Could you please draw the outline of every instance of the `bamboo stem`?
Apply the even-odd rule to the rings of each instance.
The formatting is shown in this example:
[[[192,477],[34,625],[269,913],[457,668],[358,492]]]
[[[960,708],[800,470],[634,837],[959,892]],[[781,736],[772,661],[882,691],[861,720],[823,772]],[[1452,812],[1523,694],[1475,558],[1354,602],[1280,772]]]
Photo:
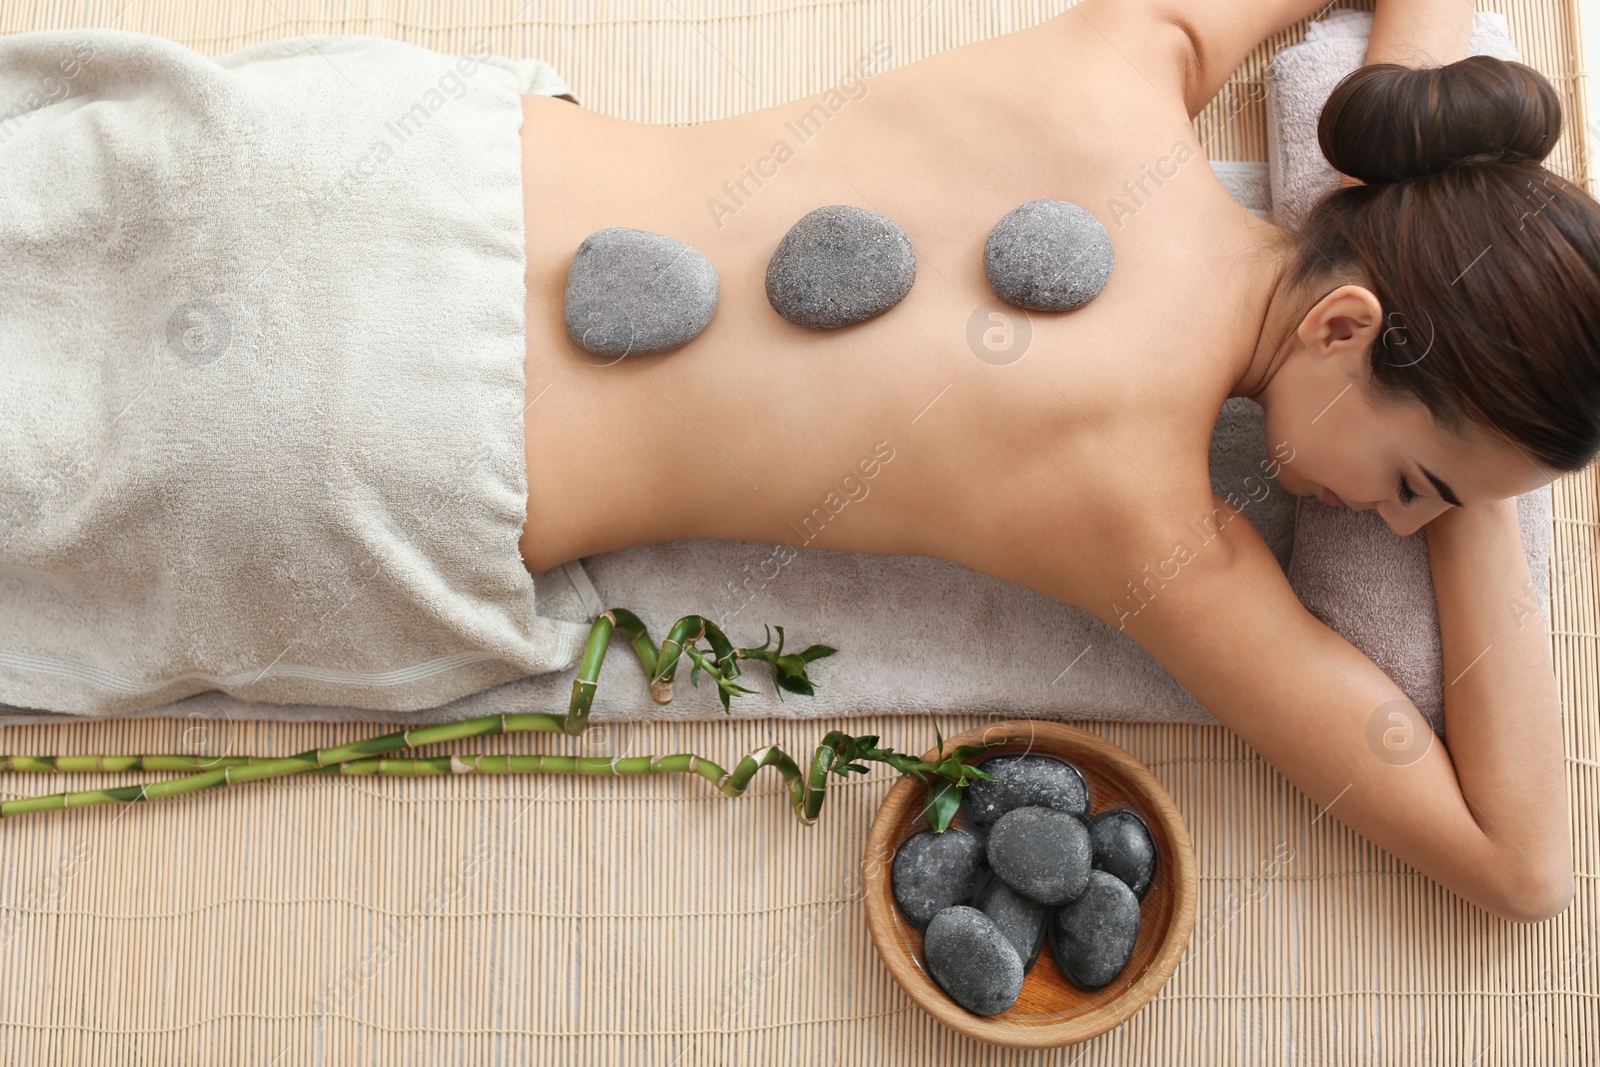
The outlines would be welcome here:
[[[771,745],[745,757],[730,771],[691,752],[660,757],[583,757],[552,755],[483,755],[388,759],[386,753],[470,737],[525,732],[580,734],[586,729],[598,677],[612,634],[621,629],[648,672],[653,697],[663,704],[671,699],[676,666],[685,654],[692,660],[691,683],[702,669],[716,681],[725,712],[731,695],[754,692],[734,683],[740,657],[760,659],[772,665],[777,689],[810,695],[812,688],[805,665],[836,650],[817,644],[800,653],[783,654],[783,629],[778,627],[778,646],[769,650],[770,638],[757,648],[735,648],[719,628],[697,614],[679,619],[658,651],[637,616],[621,608],[604,611],[593,621],[565,717],[535,713],[492,716],[415,728],[281,758],[157,754],[114,756],[0,756],[0,770],[65,773],[172,770],[201,772],[154,782],[0,801],[0,817],[110,803],[137,803],[250,781],[301,774],[421,777],[436,775],[550,773],[611,776],[686,773],[703,777],[727,796],[740,797],[762,767],[775,767],[788,784],[792,809],[803,823],[812,824],[823,806],[829,774],[866,773],[864,761],[885,763],[927,782],[929,775],[958,786],[970,777],[990,777],[960,761],[987,746],[964,746],[946,757],[933,764],[877,746],[877,736],[855,737],[832,730],[815,750],[805,773],[783,750]],[[712,648],[711,658],[694,646],[703,638]],[[929,817],[937,830],[948,824],[948,815],[940,823]]]
[[[0,756],[0,771],[70,773],[165,771],[197,771],[226,767],[241,766],[267,758],[251,756],[223,757],[177,754],[146,754],[142,755],[124,755],[38,756],[18,755]]]
[[[344,776],[422,777],[473,774],[559,774],[615,777],[683,773],[700,776],[729,797],[741,797],[760,768],[774,766],[789,785],[791,808],[804,824],[814,824],[824,802],[829,773],[843,775],[866,768],[848,763],[854,758],[887,763],[900,754],[874,748],[876,738],[853,738],[840,731],[830,731],[813,755],[808,774],[803,774],[793,759],[774,745],[745,756],[730,773],[715,762],[689,752],[656,757],[589,757],[546,754],[518,755],[460,755],[393,759],[369,754],[404,747],[378,748],[408,734],[415,745],[448,738],[421,739],[419,729],[313,753],[308,756],[277,759],[227,756],[228,766],[187,777],[137,785],[73,792],[0,802],[0,817],[109,803],[134,803],[258,779],[303,773]],[[157,761],[186,761],[197,757],[175,756],[86,757],[53,757],[19,769],[43,770],[98,769],[89,767],[42,766],[43,762],[100,761],[122,769],[150,768]],[[37,758],[11,757],[16,762]]]
[[[0,818],[26,813],[115,802],[132,803],[201,791],[209,788],[299,773],[402,749],[472,737],[525,731],[563,732],[563,718],[537,713],[493,716],[413,728],[345,745],[315,750],[290,757],[247,760],[243,765],[226,765],[188,776],[130,786],[106,788],[0,801]]]

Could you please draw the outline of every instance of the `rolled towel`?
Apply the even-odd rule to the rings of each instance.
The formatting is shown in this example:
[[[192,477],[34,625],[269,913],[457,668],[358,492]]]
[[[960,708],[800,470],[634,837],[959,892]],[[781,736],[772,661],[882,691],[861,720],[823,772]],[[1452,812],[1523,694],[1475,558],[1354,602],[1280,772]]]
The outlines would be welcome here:
[[[1425,538],[1421,533],[1397,538],[1376,512],[1327,507],[1315,498],[1302,498],[1298,504],[1288,578],[1307,609],[1353,644],[1389,674],[1440,734],[1444,733],[1442,651]],[[1339,176],[1320,152],[1316,120],[1337,81],[1363,64],[1373,15],[1343,10],[1311,25],[1304,42],[1281,50],[1268,69],[1269,155],[1275,224],[1298,227],[1321,196],[1336,187]],[[1548,485],[1518,498],[1519,526],[1534,585],[1526,602],[1506,606],[1508,611],[1531,611],[1535,602],[1542,617],[1548,621],[1552,491]],[[1500,13],[1477,12],[1468,52],[1516,62],[1521,59]]]

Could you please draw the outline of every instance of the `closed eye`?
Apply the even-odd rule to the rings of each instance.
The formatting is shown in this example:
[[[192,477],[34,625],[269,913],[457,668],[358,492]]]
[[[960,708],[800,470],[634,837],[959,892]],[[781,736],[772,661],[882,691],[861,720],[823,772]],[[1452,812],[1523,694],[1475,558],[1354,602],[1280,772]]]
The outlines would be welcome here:
[[[1402,505],[1408,505],[1418,498],[1418,494],[1411,490],[1403,474],[1398,485],[1399,498]]]

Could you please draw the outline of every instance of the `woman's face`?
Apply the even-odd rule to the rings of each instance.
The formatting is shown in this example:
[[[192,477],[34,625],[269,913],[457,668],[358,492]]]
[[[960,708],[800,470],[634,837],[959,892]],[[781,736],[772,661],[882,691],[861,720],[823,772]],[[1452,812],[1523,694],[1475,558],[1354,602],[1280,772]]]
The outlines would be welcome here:
[[[1287,441],[1293,458],[1281,464],[1277,477],[1284,490],[1296,496],[1317,496],[1327,505],[1377,511],[1396,535],[1408,536],[1457,503],[1465,505],[1519,495],[1552,481],[1557,473],[1541,467],[1497,432],[1470,428],[1459,434],[1443,431],[1425,407],[1415,400],[1381,401],[1369,385],[1368,347],[1378,338],[1378,304],[1370,292],[1358,286],[1343,286],[1324,297],[1303,320],[1291,352],[1256,399],[1264,405],[1268,451]]]

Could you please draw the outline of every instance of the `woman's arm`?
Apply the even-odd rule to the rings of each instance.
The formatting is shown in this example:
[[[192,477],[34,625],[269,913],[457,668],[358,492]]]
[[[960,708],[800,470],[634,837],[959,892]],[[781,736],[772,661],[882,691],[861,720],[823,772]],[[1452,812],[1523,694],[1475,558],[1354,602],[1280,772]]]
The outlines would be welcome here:
[[[1442,648],[1446,734],[1464,796],[1472,798],[1473,815],[1486,836],[1515,845],[1528,859],[1526,895],[1546,898],[1557,911],[1573,896],[1572,855],[1560,701],[1544,621],[1528,597],[1532,582],[1521,541],[1515,498],[1451,508],[1424,525],[1438,613]],[[1528,812],[1543,813],[1530,821]]]
[[[1380,0],[1375,10],[1373,25],[1364,61],[1365,65],[1380,63],[1393,63],[1416,69],[1441,66],[1467,57],[1475,7],[1474,0]],[[1341,174],[1339,188],[1360,184],[1357,178]]]
[[[1216,96],[1252,50],[1265,39],[1302,18],[1313,17],[1332,7],[1332,0],[1145,0],[1145,9],[1156,21],[1179,28],[1189,41],[1183,89],[1187,113],[1193,118]]]
[[[1436,569],[1445,660],[1449,746],[1439,742],[1408,698],[1370,659],[1304,608],[1260,535],[1247,523],[1231,522],[1127,621],[1126,632],[1154,655],[1206,708],[1333,817],[1468,900],[1513,921],[1539,922],[1565,909],[1574,895],[1559,716],[1542,629],[1529,619],[1520,632],[1506,601],[1524,599],[1525,568],[1514,524],[1492,506],[1472,505],[1428,541],[1441,547]],[[1107,603],[1139,569],[1130,561],[1128,574],[1106,573]]]
[[[1265,39],[1301,19],[1322,17],[1332,6],[1332,0],[1145,0],[1150,17],[1181,30],[1188,41],[1183,87],[1187,113],[1193,118],[1212,100],[1252,50]],[[1475,0],[1378,0],[1365,63],[1393,62],[1412,67],[1439,66],[1467,56]]]
[[[1380,0],[1375,9],[1373,24],[1364,64],[1394,63],[1413,68],[1442,66],[1467,56],[1475,5],[1474,0]]]

